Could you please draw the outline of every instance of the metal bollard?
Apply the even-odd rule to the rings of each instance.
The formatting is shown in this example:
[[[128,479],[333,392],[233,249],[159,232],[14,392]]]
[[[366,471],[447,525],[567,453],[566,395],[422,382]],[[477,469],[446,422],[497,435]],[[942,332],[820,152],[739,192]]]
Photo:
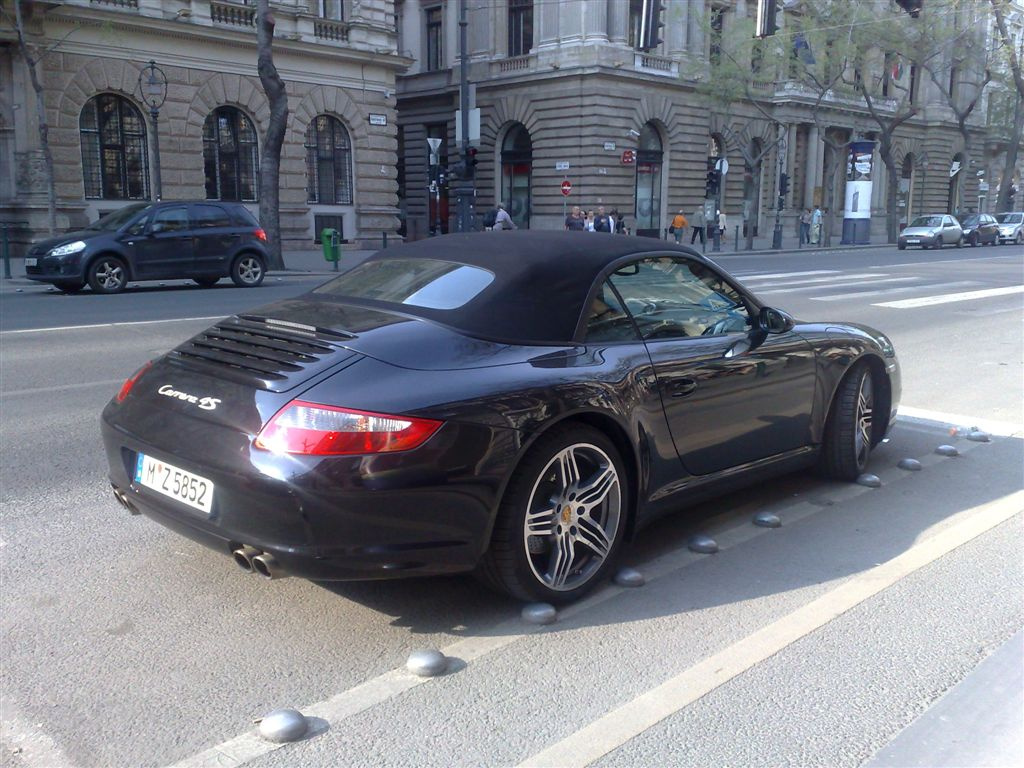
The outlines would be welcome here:
[[[387,249],[388,245],[388,234],[385,230],[383,233],[382,231],[382,247]]]
[[[4,279],[12,279],[10,260],[9,235],[8,237],[9,227],[5,224],[0,227],[2,230],[2,252]]]
[[[735,225],[735,231],[734,250],[738,252],[739,250],[739,233],[740,229],[739,225]]]

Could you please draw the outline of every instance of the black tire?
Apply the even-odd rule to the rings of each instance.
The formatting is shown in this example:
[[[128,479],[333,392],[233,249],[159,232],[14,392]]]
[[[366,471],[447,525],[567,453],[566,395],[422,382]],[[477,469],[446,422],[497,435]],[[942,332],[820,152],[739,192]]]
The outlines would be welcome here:
[[[266,268],[262,258],[255,253],[247,252],[238,255],[231,264],[230,276],[235,285],[242,287],[255,287],[260,285],[264,280]]]
[[[84,287],[85,283],[79,280],[60,280],[53,283],[54,287],[65,293],[75,293],[79,291]]]
[[[955,245],[957,248],[961,248],[963,246],[964,240],[963,236],[961,235],[956,242]]]
[[[517,467],[499,507],[490,546],[476,573],[489,585],[516,598],[561,604],[576,601],[602,580],[616,559],[628,520],[631,498],[624,464],[610,439],[594,428],[576,423],[556,427],[540,438]]]
[[[969,243],[972,248],[979,246],[979,236],[975,231],[970,237]]]
[[[124,290],[128,281],[128,274],[127,267],[121,259],[114,256],[102,255],[91,264],[88,270],[88,282],[91,289],[96,293],[111,294],[118,293]]]
[[[825,475],[834,479],[854,481],[866,468],[873,444],[873,419],[875,382],[869,366],[864,363],[858,363],[848,371],[835,393],[826,424],[821,457],[821,469]]]
[[[211,287],[217,283],[220,278],[215,276],[204,276],[202,277],[194,277],[193,281],[202,287],[207,288]]]
[[[902,243],[898,243],[897,247],[899,251],[900,250],[904,250],[906,249],[906,245]]]

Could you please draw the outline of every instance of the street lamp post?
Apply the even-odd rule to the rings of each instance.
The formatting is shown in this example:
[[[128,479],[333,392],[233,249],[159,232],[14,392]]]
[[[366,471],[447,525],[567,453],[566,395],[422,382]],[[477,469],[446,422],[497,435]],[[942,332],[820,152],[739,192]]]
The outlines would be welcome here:
[[[159,137],[158,121],[160,108],[166,100],[167,90],[167,79],[162,69],[157,66],[154,61],[150,60],[148,66],[144,67],[140,73],[138,81],[141,98],[149,108],[153,127],[153,148],[154,152],[153,169],[154,182],[153,187],[153,199],[159,201],[162,195]]]

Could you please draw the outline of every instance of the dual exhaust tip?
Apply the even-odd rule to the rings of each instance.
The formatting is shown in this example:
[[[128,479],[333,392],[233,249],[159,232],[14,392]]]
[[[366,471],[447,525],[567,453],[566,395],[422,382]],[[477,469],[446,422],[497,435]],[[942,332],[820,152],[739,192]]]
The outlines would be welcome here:
[[[140,511],[133,502],[122,490],[117,487],[112,485],[114,496],[118,503],[132,515],[141,515]]]
[[[247,545],[235,549],[232,553],[235,563],[243,570],[250,573],[254,572],[268,579],[278,579],[287,576],[274,556]]]

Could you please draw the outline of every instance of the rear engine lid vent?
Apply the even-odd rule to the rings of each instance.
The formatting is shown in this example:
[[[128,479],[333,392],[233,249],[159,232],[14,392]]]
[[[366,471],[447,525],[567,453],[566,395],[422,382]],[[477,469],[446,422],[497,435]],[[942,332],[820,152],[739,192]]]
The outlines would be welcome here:
[[[193,367],[208,374],[230,379],[269,391],[283,392],[310,379],[355,354],[339,345],[345,340],[355,337],[351,334],[283,320],[241,315],[229,318],[202,332],[172,351],[169,358],[188,367]]]

